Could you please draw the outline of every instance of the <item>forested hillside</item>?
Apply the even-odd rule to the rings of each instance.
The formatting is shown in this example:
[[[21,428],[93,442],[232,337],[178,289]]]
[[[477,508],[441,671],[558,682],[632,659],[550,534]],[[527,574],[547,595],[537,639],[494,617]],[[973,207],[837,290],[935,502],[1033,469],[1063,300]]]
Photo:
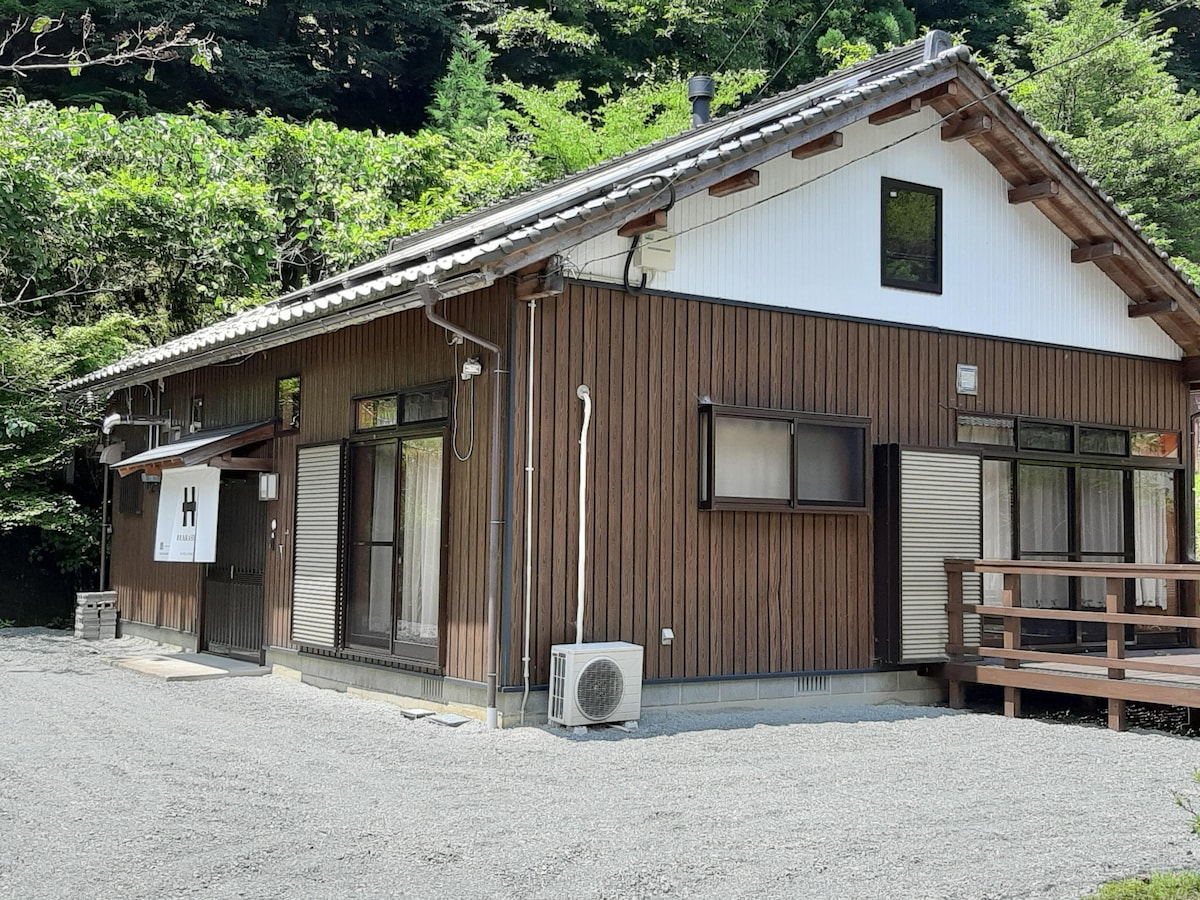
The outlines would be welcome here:
[[[60,602],[69,601],[70,583],[92,581],[99,533],[95,408],[80,400],[65,412],[48,387],[148,342],[159,341],[381,253],[390,239],[688,127],[685,76],[704,71],[719,77],[718,113],[789,87],[939,26],[957,33],[979,50],[1018,99],[1187,267],[1200,258],[1200,102],[1190,88],[1200,82],[1200,14],[1190,6],[1144,0],[1127,8],[1094,0],[919,0],[911,7],[899,0],[568,0],[558,3],[427,0],[310,0],[133,0],[95,3],[0,0],[0,18],[15,24],[0,50],[7,86],[0,95],[0,555],[12,568],[9,586],[60,571]],[[67,60],[87,40],[93,56],[120,51],[162,21],[215,41],[217,52],[200,59],[41,69],[34,64],[51,53]],[[63,17],[64,27],[46,32],[43,17]],[[40,602],[21,615],[45,618]]]

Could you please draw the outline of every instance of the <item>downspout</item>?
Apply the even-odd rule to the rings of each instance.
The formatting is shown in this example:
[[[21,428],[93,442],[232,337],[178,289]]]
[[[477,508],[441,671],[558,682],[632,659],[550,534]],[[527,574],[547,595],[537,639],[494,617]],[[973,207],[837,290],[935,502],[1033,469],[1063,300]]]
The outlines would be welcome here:
[[[425,282],[417,287],[425,306],[425,314],[428,321],[491,352],[494,356],[491,443],[492,447],[490,478],[488,558],[486,581],[486,644],[485,663],[487,683],[486,725],[490,730],[498,727],[497,693],[498,671],[498,596],[500,583],[504,526],[502,502],[502,490],[503,458],[501,440],[501,422],[503,406],[502,376],[508,373],[503,366],[503,352],[500,346],[467,330],[435,313],[432,307],[442,298],[435,283]]]
[[[530,688],[530,663],[532,580],[533,473],[534,377],[535,327],[536,301],[530,300],[528,304],[529,330],[529,344],[526,364],[527,368],[525,475],[524,511],[525,515],[524,566],[524,617],[523,648],[523,692],[521,708],[521,721],[523,725]]]
[[[577,387],[577,395],[583,403],[583,417],[580,440],[579,512],[577,590],[578,598],[576,629],[576,644],[583,644],[584,605],[585,601],[585,568],[586,484],[587,454],[587,437],[591,412],[590,389],[582,384]]]

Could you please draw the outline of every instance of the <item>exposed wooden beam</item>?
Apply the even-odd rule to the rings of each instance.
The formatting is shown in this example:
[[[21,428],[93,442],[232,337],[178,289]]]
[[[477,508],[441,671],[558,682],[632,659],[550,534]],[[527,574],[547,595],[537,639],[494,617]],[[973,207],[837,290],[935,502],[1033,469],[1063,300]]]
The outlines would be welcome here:
[[[819,156],[833,150],[840,150],[844,137],[840,131],[834,131],[800,146],[792,151],[792,160],[806,160],[813,156]]]
[[[274,471],[274,460],[270,458],[248,457],[235,457],[224,455],[210,460],[208,465],[214,468],[241,471],[264,472]]]
[[[1178,311],[1178,305],[1176,301],[1171,299],[1164,299],[1132,305],[1128,307],[1128,317],[1133,318],[1139,318],[1164,313],[1172,313]]]
[[[659,209],[632,219],[619,227],[617,232],[620,237],[631,237],[644,234],[651,231],[660,230],[667,227],[667,214],[665,210]]]
[[[523,268],[513,274],[515,285],[515,300],[528,301],[556,295],[562,292],[562,276],[560,270],[550,271],[551,259],[546,259]]]
[[[1036,200],[1050,198],[1058,195],[1060,190],[1060,182],[1053,180],[1047,180],[1009,189],[1008,194],[1009,204],[1018,204]]]
[[[1071,253],[1071,259],[1073,263],[1081,263],[1122,256],[1123,252],[1121,245],[1114,240],[1106,240],[1074,248]]]
[[[835,131],[798,147],[791,151],[792,159],[803,160],[843,147],[844,135],[839,131]]]
[[[732,176],[708,188],[709,195],[715,197],[722,197],[759,186],[760,182],[760,172],[756,169],[750,169]]]
[[[1184,382],[1200,382],[1200,356],[1186,356],[1180,360],[1180,380]]]
[[[946,141],[957,141],[978,135],[990,131],[992,126],[992,119],[986,115],[979,115],[948,122],[941,128],[941,140]]]
[[[920,111],[923,103],[919,97],[913,97],[892,105],[871,114],[868,118],[869,123],[873,125],[883,125],[914,114]]]
[[[961,91],[957,81],[950,81],[920,93],[920,98],[925,105],[933,100],[945,97],[957,97]]]

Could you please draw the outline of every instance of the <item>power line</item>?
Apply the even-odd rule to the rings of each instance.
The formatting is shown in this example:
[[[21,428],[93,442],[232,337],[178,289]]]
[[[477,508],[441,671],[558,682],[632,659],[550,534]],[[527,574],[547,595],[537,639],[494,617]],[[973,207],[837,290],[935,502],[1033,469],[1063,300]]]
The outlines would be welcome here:
[[[1151,14],[1144,15],[1136,22],[1075,53],[1040,68],[965,104],[946,116],[942,116],[930,124],[801,182],[760,198],[747,205],[730,210],[715,217],[674,233],[676,237],[711,225],[808,186],[824,178],[837,173],[852,165],[891,149],[942,125],[971,107],[1008,91],[1013,87],[1057,68],[1085,57],[1101,49],[1114,41],[1178,8],[1194,3],[1197,0],[1178,0]],[[581,275],[593,264],[626,255],[628,249],[591,259],[576,269]],[[668,183],[673,185],[682,174],[680,170]],[[703,152],[713,149],[711,143]]]

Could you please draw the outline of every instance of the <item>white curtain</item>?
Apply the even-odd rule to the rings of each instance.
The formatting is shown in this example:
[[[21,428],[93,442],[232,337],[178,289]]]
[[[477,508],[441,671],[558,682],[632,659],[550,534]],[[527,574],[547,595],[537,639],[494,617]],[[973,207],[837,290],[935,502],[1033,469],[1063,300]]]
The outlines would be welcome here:
[[[1070,524],[1068,516],[1068,473],[1063,467],[1018,464],[1018,487],[1020,510],[1020,552],[1025,558],[1066,560],[1069,554]],[[1069,607],[1069,580],[1065,578],[1039,575],[1022,577],[1022,606],[1030,607],[1064,609]]]
[[[1123,473],[1117,470],[1084,468],[1079,470],[1077,478],[1077,498],[1080,522],[1080,550],[1086,554],[1104,553],[1108,556],[1085,556],[1084,562],[1123,562],[1125,549],[1124,514],[1124,492]],[[1083,578],[1080,582],[1079,608],[1101,610],[1105,608],[1106,583],[1104,578]]]
[[[1007,461],[985,460],[983,464],[983,557],[987,559],[1011,559],[1013,554],[1012,537],[1012,463]],[[1003,575],[997,573],[983,574],[983,592],[985,604],[1000,605],[1002,601]]]
[[[373,489],[369,539],[374,542],[389,542],[393,541],[396,470],[396,444],[379,444],[370,449],[373,466]],[[391,615],[392,585],[392,548],[375,546],[370,549],[370,572],[367,623],[369,632],[386,639]]]
[[[1169,520],[1173,517],[1173,473],[1161,471],[1135,470],[1134,475],[1134,529],[1135,561],[1141,563],[1166,563],[1169,550],[1168,539]],[[1135,581],[1135,603],[1139,606],[1166,609],[1168,604],[1167,582],[1161,579],[1143,578]]]
[[[441,562],[443,459],[443,442],[441,436],[404,440],[402,447],[403,489],[402,539],[403,543],[400,601],[397,624],[397,639],[425,643],[437,643],[438,631]]]

